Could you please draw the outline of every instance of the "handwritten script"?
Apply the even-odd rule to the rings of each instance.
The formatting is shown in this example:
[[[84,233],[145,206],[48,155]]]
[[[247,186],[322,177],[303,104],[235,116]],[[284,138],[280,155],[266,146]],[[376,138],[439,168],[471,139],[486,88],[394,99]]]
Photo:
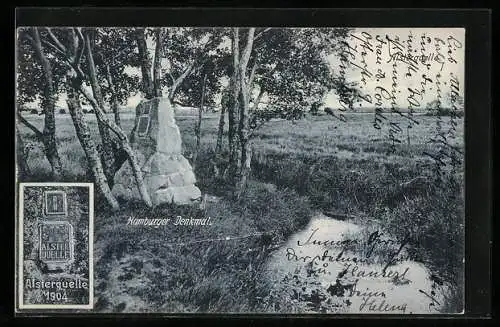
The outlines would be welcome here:
[[[314,227],[308,234],[301,235],[294,245],[286,248],[285,257],[288,262],[304,267],[306,273],[305,278],[311,278],[317,280],[322,284],[329,285],[325,289],[326,293],[338,299],[342,298],[347,299],[343,303],[351,308],[350,312],[367,313],[410,313],[419,310],[412,301],[421,295],[419,306],[423,302],[433,305],[440,302],[434,297],[433,287],[429,282],[425,271],[419,263],[422,259],[407,252],[408,237],[400,240],[394,239],[377,230],[367,236],[341,237],[334,239],[324,239],[325,231]],[[306,286],[301,291],[307,292]]]
[[[460,166],[463,161],[463,151],[460,145],[462,135],[460,127],[464,113],[464,67],[465,33],[463,29],[416,28],[385,29],[377,28],[353,29],[342,43],[342,48],[335,69],[340,79],[347,85],[351,83],[356,91],[346,87],[337,89],[338,113],[328,108],[328,112],[343,122],[348,123],[350,113],[373,113],[372,125],[389,144],[388,153],[396,153],[400,149],[415,142],[415,138],[421,138],[424,129],[427,147],[419,152],[433,164],[437,179],[441,178],[444,171]],[[432,118],[431,128],[426,128]]]

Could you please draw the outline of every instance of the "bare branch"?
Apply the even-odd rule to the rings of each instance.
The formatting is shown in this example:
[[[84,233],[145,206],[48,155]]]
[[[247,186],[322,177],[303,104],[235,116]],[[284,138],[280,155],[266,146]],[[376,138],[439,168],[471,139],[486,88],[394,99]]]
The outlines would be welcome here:
[[[250,90],[253,83],[255,76],[255,74],[257,67],[258,66],[256,61],[254,61],[250,74],[248,84],[250,86]]]
[[[245,71],[249,61],[251,52],[252,50],[253,42],[254,38],[255,28],[250,28],[248,32],[247,41],[246,45],[244,49],[241,57],[240,66],[242,70],[242,74]]]
[[[265,28],[265,29],[256,34],[254,38],[254,41],[261,37],[262,35],[270,30],[272,30],[272,28]]]
[[[66,53],[62,52],[59,48],[49,41],[45,39],[43,39],[42,42],[46,45],[50,47],[56,51],[58,53],[64,56],[66,56]]]
[[[254,104],[252,110],[253,111],[257,110],[262,98],[265,93],[264,87],[263,89],[261,86],[259,93],[257,97],[254,101]]]
[[[81,30],[81,28],[77,28],[77,40],[75,49],[77,53],[76,54],[74,61],[74,64],[78,66],[79,66],[82,57],[84,52],[85,46],[85,40]],[[81,43],[81,47],[79,46]]]
[[[36,127],[29,122],[18,112],[17,115],[20,121],[27,127],[35,133],[36,137],[42,141],[44,136],[42,132]]]
[[[48,27],[46,27],[46,30],[49,36],[52,40],[53,41],[55,46],[62,52],[65,53],[67,53],[66,47],[65,47],[53,33],[51,29]]]
[[[80,53],[78,49],[73,49],[78,52],[75,58],[71,58],[70,54],[68,53],[67,49],[57,38],[52,32],[50,28],[46,28],[48,34],[51,38],[54,43],[47,40],[43,42],[55,50],[60,54],[64,56],[65,61],[76,73],[80,78],[84,78],[84,74],[79,65],[81,57],[83,53],[84,47],[83,41]],[[72,28],[73,37],[74,35],[73,45],[75,45],[79,48],[77,39],[75,42],[76,36]],[[78,61],[75,59],[79,57]]]
[[[172,100],[178,88],[189,74],[193,71],[197,62],[195,59],[183,72],[174,82],[169,92],[169,98]]]

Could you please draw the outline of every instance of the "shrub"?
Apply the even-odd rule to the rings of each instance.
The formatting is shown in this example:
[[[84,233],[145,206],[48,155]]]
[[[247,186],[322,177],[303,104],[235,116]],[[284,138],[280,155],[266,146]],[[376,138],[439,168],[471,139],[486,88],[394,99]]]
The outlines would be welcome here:
[[[449,282],[456,282],[462,269],[464,250],[464,209],[461,186],[460,176],[449,174],[442,185],[429,184],[429,196],[414,196],[399,202],[394,208],[385,210],[380,219],[386,226],[389,231],[396,235],[403,235],[409,231],[411,236],[411,245],[421,255],[428,266]]]

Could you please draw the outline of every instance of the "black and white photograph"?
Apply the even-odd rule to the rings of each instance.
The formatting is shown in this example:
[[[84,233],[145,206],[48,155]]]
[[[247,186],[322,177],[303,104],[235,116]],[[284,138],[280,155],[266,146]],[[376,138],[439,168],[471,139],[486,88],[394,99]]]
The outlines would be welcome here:
[[[465,147],[464,142],[466,28],[456,27],[239,27],[133,26],[107,27],[75,26],[30,26],[16,29],[16,178],[19,183],[90,183],[93,187],[93,278],[92,313],[343,314],[392,315],[463,314],[465,306]],[[24,267],[21,291],[33,274],[46,268],[65,269],[66,260],[76,260],[81,253],[75,240],[79,240],[69,189],[51,187],[38,194],[17,232],[24,235]],[[65,252],[45,251],[37,246],[58,229]],[[30,292],[23,294],[32,303],[50,303]]]
[[[93,185],[89,183],[20,183],[19,199],[18,268],[18,310],[29,309],[92,309],[93,302]]]

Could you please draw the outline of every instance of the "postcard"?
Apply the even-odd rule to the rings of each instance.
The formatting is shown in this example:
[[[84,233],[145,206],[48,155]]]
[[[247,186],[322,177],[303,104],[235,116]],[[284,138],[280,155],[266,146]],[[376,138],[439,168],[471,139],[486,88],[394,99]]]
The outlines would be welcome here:
[[[122,27],[39,26],[16,29],[16,161],[18,190],[18,260],[17,285],[18,311],[109,313],[333,314],[392,315],[460,314],[464,312],[465,217],[464,205],[465,28],[365,27],[208,27],[164,26]]]

